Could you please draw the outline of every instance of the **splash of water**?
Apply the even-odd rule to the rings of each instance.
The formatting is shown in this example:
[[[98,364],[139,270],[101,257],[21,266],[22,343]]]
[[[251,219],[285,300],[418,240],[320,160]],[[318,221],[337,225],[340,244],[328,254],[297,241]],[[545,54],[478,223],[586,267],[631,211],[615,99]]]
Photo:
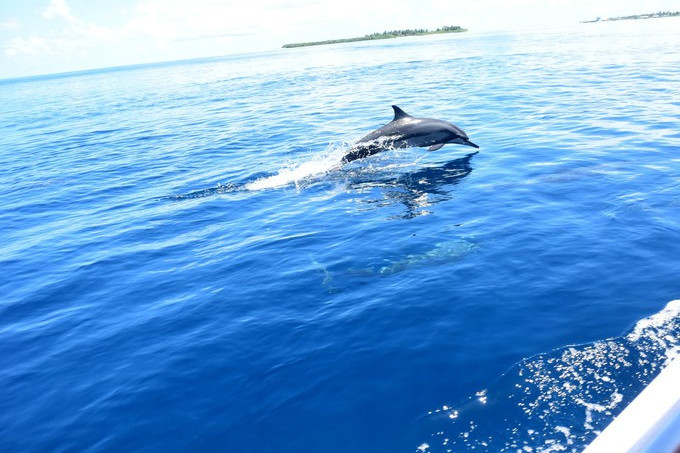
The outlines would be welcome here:
[[[194,191],[184,194],[167,196],[162,198],[177,201],[198,198],[209,197],[222,194],[245,191],[252,192],[271,189],[278,189],[294,184],[298,189],[312,182],[322,179],[328,175],[339,171],[343,166],[342,158],[345,156],[350,145],[346,142],[331,143],[324,152],[314,154],[302,161],[298,160],[285,165],[274,174],[269,174],[258,177],[250,181],[236,183],[218,184],[218,186]],[[423,156],[414,160],[411,155],[406,163],[402,162],[383,163],[380,167],[381,171],[388,172],[412,167],[420,162]],[[346,174],[355,176],[357,171],[372,174],[375,169],[372,163],[358,168],[354,168]],[[393,152],[390,157],[394,158],[395,154]]]
[[[297,186],[305,181],[321,177],[330,172],[338,170],[341,166],[341,161],[347,148],[346,144],[331,144],[325,152],[315,155],[301,163],[294,163],[279,170],[276,174],[264,177],[245,184],[244,190],[254,191],[279,188],[293,184]]]

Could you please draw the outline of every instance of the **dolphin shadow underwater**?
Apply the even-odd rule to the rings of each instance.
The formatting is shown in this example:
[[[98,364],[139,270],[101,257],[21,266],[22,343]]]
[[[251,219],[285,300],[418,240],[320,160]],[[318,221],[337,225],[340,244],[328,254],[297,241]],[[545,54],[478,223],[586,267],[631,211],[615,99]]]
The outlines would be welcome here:
[[[397,106],[393,104],[394,118],[391,122],[367,135],[355,143],[348,151],[342,159],[343,165],[358,159],[365,158],[385,150],[415,147],[428,147],[428,151],[435,151],[447,144],[460,144],[478,148],[479,146],[471,142],[465,132],[457,126],[446,121],[435,119],[413,117]]]

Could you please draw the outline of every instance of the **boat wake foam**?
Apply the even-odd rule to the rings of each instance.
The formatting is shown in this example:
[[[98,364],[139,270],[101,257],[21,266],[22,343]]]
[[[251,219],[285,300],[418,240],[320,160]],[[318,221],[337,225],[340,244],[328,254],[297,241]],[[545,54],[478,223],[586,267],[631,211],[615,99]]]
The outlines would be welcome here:
[[[487,390],[482,390],[458,407],[444,406],[429,413],[425,420],[429,437],[414,450],[421,452],[484,451],[509,452],[554,452],[558,451],[581,452],[670,361],[680,354],[680,299],[669,303],[661,312],[639,321],[629,333],[622,337],[594,342],[590,344],[567,347],[527,359],[514,366]],[[506,421],[501,425],[497,423],[499,413]]]

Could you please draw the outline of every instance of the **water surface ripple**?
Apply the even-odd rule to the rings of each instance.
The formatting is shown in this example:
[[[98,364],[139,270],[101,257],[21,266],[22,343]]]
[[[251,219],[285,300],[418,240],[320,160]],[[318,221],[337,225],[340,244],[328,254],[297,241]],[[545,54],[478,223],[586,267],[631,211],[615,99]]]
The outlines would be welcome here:
[[[519,448],[578,451],[626,405],[677,350],[677,305],[667,304],[680,296],[680,22],[674,18],[586,25],[541,33],[460,34],[319,47],[0,82],[0,270],[0,451],[249,451],[253,452],[443,451],[477,451],[492,438],[494,452]],[[392,103],[417,116],[447,119],[464,128],[481,152],[449,145],[438,151],[398,150],[339,167],[346,145],[390,120]]]

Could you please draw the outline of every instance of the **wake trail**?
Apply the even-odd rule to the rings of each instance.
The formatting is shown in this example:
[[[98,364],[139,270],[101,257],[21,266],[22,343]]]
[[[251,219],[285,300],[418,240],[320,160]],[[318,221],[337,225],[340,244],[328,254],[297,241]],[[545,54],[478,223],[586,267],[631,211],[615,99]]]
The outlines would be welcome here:
[[[330,145],[325,152],[316,155],[310,156],[304,161],[293,162],[281,168],[274,174],[266,174],[246,182],[219,184],[215,187],[197,190],[184,194],[173,195],[161,198],[176,201],[208,197],[237,192],[254,192],[271,189],[277,189],[294,184],[297,185],[319,179],[330,173],[339,171],[342,167],[342,159],[347,149],[347,144],[343,143],[336,145]]]
[[[159,198],[161,199],[178,201],[209,197],[210,197],[242,190],[244,184],[238,184],[230,183],[225,185],[219,184],[215,187],[197,190],[184,194],[172,195]]]
[[[342,158],[346,152],[346,146],[331,147],[327,152],[312,157],[308,160],[301,163],[296,163],[278,170],[276,174],[263,177],[247,183],[243,187],[245,190],[254,191],[279,188],[293,184],[297,184],[312,179],[317,179],[331,172],[339,170],[342,166]]]

